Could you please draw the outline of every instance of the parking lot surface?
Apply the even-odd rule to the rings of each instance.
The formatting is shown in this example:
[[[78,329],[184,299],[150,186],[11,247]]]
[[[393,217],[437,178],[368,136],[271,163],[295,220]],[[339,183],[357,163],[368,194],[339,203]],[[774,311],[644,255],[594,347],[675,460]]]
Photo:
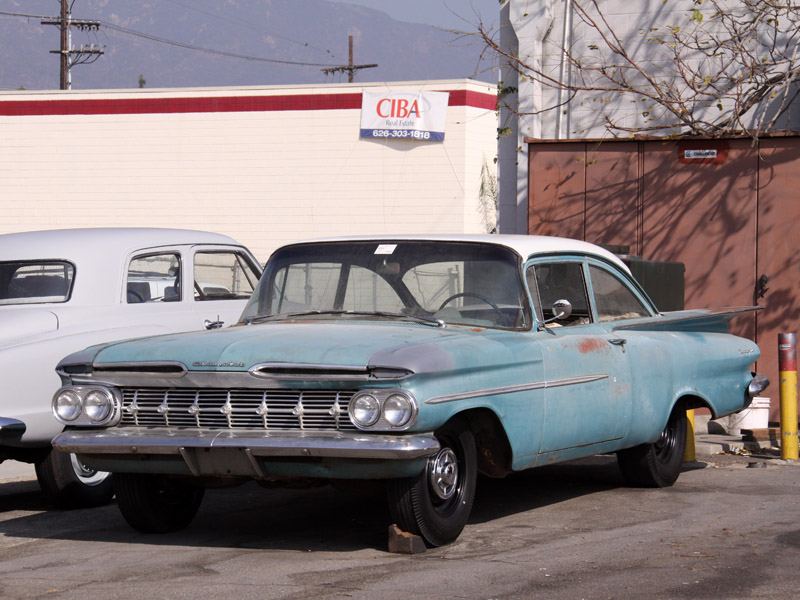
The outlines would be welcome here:
[[[625,488],[612,455],[525,472],[500,480],[481,479],[472,518],[455,544],[411,556],[387,553],[388,514],[380,491],[345,492],[326,487],[298,490],[270,490],[251,483],[232,489],[209,490],[199,514],[188,529],[172,535],[145,535],[128,528],[114,504],[98,509],[56,512],[42,503],[36,482],[24,470],[11,472],[7,462],[0,474],[0,597],[5,598],[298,598],[540,598],[557,599],[650,598],[760,598],[796,595],[800,553],[800,520],[797,498],[800,491],[800,467],[773,457],[703,456],[685,468],[675,487],[657,490]]]

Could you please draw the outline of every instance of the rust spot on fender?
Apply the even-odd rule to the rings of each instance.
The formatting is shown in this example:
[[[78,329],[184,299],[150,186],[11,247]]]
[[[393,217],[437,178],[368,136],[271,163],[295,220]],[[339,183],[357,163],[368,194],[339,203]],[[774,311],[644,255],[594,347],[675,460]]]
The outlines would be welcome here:
[[[475,332],[481,332],[485,331],[485,328],[471,328],[470,331]]]
[[[604,340],[594,337],[584,337],[578,344],[578,349],[581,354],[586,354],[594,352],[608,352],[608,345]]]

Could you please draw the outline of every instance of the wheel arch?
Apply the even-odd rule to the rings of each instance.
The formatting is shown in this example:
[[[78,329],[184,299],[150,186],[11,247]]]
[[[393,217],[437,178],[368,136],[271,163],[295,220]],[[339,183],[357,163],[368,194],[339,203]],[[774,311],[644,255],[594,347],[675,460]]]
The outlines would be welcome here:
[[[672,410],[679,404],[682,402],[686,410],[703,409],[708,409],[712,419],[716,417],[715,411],[711,403],[706,399],[696,394],[684,394],[677,398],[673,405]]]
[[[450,418],[448,422],[458,418],[466,420],[475,438],[477,458],[477,464],[479,472],[490,477],[502,478],[512,471],[512,449],[507,433],[499,418],[495,412],[488,408],[472,408],[457,413]]]

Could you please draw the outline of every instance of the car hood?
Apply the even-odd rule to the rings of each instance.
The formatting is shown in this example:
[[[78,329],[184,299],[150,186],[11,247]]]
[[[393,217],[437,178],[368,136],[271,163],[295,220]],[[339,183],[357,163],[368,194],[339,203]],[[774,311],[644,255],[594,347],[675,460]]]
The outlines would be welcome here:
[[[295,322],[291,323],[270,323],[203,332],[168,335],[105,345],[91,352],[92,357],[80,352],[84,361],[91,360],[95,367],[124,363],[180,362],[193,371],[245,371],[260,363],[280,363],[352,367],[383,367],[404,369],[414,372],[438,372],[455,369],[477,369],[512,362],[514,351],[510,345],[519,334],[496,330],[457,327],[439,328],[410,323]]]
[[[0,347],[18,340],[27,341],[34,336],[58,330],[59,324],[58,317],[51,311],[44,309],[26,309],[22,309],[0,308]]]

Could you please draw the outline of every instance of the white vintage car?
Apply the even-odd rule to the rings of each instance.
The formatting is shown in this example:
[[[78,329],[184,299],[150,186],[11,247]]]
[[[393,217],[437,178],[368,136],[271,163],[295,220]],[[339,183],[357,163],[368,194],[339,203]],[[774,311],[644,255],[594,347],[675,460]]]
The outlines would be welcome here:
[[[35,464],[37,476],[46,497],[58,507],[94,506],[111,500],[113,492],[109,474],[88,469],[73,455],[51,452],[50,440],[64,428],[51,414],[51,397],[61,384],[54,366],[67,354],[93,344],[162,333],[217,328],[237,321],[261,274],[261,266],[248,250],[225,235],[190,230],[139,228],[103,228],[41,231],[0,235],[0,366],[6,391],[0,399],[0,461],[11,459]]]

